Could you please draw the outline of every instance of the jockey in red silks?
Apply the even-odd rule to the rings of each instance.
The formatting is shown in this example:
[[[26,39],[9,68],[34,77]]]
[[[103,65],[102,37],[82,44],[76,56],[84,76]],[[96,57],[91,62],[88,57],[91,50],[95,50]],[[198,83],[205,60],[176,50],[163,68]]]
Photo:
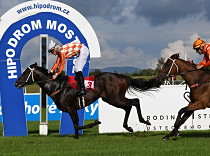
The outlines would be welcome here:
[[[205,67],[210,66],[210,45],[209,43],[205,43],[204,41],[199,38],[194,42],[193,47],[193,49],[197,51],[196,52],[200,54],[200,55],[203,54],[204,54],[204,56],[203,61],[197,64],[197,69],[199,69]]]
[[[66,58],[70,58],[74,56],[78,56],[76,59],[74,71],[76,75],[76,79],[78,86],[78,90],[75,91],[75,95],[77,96],[81,96],[86,94],[86,92],[84,84],[84,77],[82,71],[84,67],[86,62],[89,55],[89,49],[83,44],[76,41],[63,45],[59,45],[55,43],[55,42],[51,40],[49,44],[48,50],[49,52],[50,53],[56,56],[58,56],[56,61],[53,66],[50,72],[52,73],[55,71],[57,72],[52,76],[54,80],[58,76],[64,68],[66,63]]]

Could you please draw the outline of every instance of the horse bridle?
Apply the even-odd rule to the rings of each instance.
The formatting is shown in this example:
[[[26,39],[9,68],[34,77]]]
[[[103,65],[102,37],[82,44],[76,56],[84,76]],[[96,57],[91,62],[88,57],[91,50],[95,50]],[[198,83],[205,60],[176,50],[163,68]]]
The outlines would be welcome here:
[[[31,76],[32,76],[32,81],[33,81],[32,85],[34,82],[38,84],[39,83],[53,80],[55,79],[51,78],[53,79],[49,79],[41,81],[35,82],[34,77],[34,69],[36,68],[30,68],[32,67],[28,66],[28,70],[29,68],[31,72],[29,74],[25,82],[23,83],[26,84]]]
[[[183,75],[187,73],[201,70],[203,71],[206,70],[201,68],[199,69],[191,70],[180,73],[178,73],[179,71],[178,65],[175,63],[176,59],[173,59],[169,58],[172,62],[172,64],[170,68],[168,74],[167,72],[167,77],[168,77],[173,67],[173,65],[175,65],[177,69],[177,73],[172,76],[179,75]]]
[[[177,75],[179,70],[179,69],[177,64],[175,63],[176,59],[172,60],[174,59],[169,58],[172,62],[172,64],[170,68],[168,73],[167,73],[166,77],[168,77],[174,65],[175,65],[177,70]]]
[[[200,70],[204,70],[202,69],[198,69],[187,71],[182,73],[178,73],[179,69],[177,64],[175,63],[176,59],[172,60],[174,59],[169,58],[172,62],[172,64],[167,75],[165,76],[168,77],[173,67],[173,65],[175,65],[177,69],[177,73],[174,75],[172,76],[179,75],[183,75],[187,73],[196,71]],[[204,82],[200,83],[202,82],[199,83],[199,82],[205,75],[206,74],[205,72],[201,78],[197,83],[190,85],[189,84],[189,88],[193,88],[206,83],[209,83],[210,81]]]
[[[31,75],[32,75],[32,80],[34,83],[34,74],[33,76],[34,70],[36,68],[30,68],[32,67],[28,66],[28,70],[29,68],[31,72],[29,73],[28,77],[25,82],[26,83],[27,83]]]

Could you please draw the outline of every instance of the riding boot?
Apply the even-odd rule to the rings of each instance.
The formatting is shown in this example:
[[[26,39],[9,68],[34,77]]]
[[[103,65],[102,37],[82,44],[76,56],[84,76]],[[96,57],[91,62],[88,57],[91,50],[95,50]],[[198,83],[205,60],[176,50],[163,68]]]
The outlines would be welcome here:
[[[78,90],[75,91],[75,95],[77,96],[81,96],[86,94],[85,86],[84,83],[84,79],[83,75],[81,71],[77,72],[76,73],[76,78]]]

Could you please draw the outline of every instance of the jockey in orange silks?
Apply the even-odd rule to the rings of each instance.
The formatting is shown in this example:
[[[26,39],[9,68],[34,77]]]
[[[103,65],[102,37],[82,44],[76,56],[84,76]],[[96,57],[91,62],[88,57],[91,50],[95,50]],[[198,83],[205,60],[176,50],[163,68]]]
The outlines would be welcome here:
[[[204,56],[203,61],[197,64],[197,69],[199,69],[205,67],[210,66],[210,45],[209,43],[205,43],[204,41],[199,38],[194,42],[193,47],[193,49],[197,51],[196,52],[200,54],[200,55],[203,54],[204,54]]]
[[[86,92],[84,84],[84,77],[82,71],[84,67],[86,62],[89,55],[89,50],[84,44],[74,41],[70,43],[63,45],[59,45],[55,43],[55,42],[51,40],[49,44],[48,50],[49,52],[50,53],[56,56],[58,56],[56,61],[53,66],[50,72],[52,73],[55,71],[57,72],[53,75],[53,79],[55,79],[61,72],[64,68],[66,63],[66,58],[70,58],[74,56],[78,56],[75,63],[75,67],[74,69],[78,86],[78,90],[75,92],[76,96],[81,96],[85,94],[86,94]]]

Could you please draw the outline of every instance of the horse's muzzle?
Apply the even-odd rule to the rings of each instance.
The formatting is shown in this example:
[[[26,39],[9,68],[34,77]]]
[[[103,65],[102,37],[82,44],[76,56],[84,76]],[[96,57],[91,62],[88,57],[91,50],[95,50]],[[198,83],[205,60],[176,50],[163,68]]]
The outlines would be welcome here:
[[[156,82],[157,87],[160,87],[164,80],[164,78],[162,77],[157,77],[153,80]]]
[[[17,87],[19,89],[25,87],[26,85],[26,83],[22,82],[24,83],[19,83],[15,82],[14,84],[16,88]]]

